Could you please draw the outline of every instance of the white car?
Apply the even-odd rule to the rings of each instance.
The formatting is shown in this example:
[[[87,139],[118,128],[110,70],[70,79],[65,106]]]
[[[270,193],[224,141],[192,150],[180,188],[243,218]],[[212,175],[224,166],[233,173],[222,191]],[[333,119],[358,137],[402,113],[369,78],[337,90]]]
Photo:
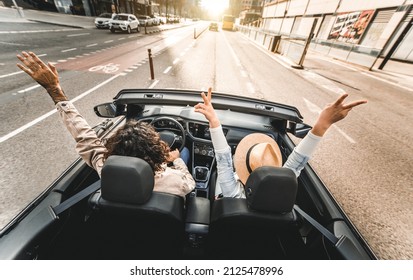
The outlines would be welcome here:
[[[135,15],[131,14],[130,14],[120,13],[122,14],[117,14],[114,18],[109,21],[109,28],[112,33],[114,33],[118,31],[126,32],[130,34],[132,30],[136,30],[136,32],[139,32],[139,22]]]
[[[150,17],[152,21],[152,25],[160,25],[161,23],[161,19],[158,17],[154,15],[151,15]]]
[[[96,27],[99,29],[102,28],[109,28],[109,21],[114,18],[115,15],[116,17],[116,13],[103,13],[96,17],[94,22]]]
[[[151,26],[153,25],[152,18],[148,16],[144,15],[139,16],[138,14],[138,18],[140,26]]]

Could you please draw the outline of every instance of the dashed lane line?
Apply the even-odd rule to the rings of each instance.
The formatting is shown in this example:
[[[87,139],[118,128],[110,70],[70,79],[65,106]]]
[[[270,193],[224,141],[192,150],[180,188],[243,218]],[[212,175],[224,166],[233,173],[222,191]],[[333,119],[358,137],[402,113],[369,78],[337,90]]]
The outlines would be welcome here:
[[[17,135],[40,122],[52,115],[56,113],[57,111],[58,110],[54,109],[28,123],[13,131],[0,138],[0,143],[1,143]],[[81,94],[71,100],[73,103],[81,99],[91,93],[110,82],[115,79],[119,77],[121,75],[115,75],[105,81],[101,83]]]

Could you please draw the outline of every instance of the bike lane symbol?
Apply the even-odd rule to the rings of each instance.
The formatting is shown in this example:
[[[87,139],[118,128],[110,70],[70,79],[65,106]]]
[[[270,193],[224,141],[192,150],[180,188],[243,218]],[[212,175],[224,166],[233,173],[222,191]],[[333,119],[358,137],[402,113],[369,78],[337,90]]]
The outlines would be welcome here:
[[[108,63],[110,64],[94,66],[90,68],[89,69],[90,72],[101,71],[108,74],[117,72],[119,69],[120,64]]]

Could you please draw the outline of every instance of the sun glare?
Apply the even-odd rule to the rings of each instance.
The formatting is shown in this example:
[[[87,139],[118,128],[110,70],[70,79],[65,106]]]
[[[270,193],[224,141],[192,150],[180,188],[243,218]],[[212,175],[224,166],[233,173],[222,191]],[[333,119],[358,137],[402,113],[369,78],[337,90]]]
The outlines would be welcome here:
[[[201,5],[213,15],[218,15],[223,13],[228,6],[228,0],[203,0]]]

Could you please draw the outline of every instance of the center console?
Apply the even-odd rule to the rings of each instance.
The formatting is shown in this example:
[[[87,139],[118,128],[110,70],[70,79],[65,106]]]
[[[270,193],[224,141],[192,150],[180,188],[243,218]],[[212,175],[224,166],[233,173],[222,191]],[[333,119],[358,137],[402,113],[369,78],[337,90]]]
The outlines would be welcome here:
[[[193,158],[192,165],[193,174],[192,174],[194,178],[196,183],[195,196],[209,198],[209,191],[208,186],[211,174],[212,167],[215,160],[215,156],[212,143],[198,142],[194,142],[193,147]]]

